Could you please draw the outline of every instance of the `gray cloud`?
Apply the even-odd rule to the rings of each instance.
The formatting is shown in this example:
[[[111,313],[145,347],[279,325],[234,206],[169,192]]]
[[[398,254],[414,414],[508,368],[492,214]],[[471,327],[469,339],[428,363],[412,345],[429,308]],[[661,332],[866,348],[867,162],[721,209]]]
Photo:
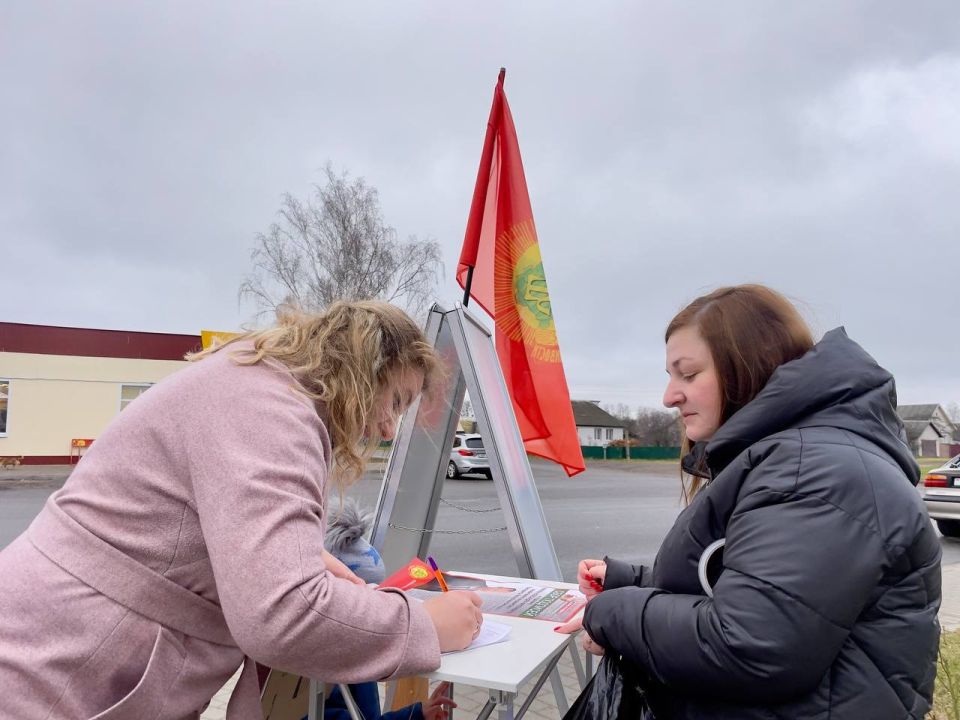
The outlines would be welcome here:
[[[0,229],[7,269],[4,320],[180,332],[237,327],[252,315],[235,298],[256,232],[267,228],[285,191],[304,196],[327,159],[378,186],[387,219],[402,233],[438,238],[448,267],[440,298],[448,304],[460,296],[453,279],[497,68],[507,66],[507,91],[516,121],[570,385],[577,396],[652,406],[662,391],[662,330],[674,312],[698,294],[724,283],[765,281],[796,299],[819,332],[841,324],[897,376],[903,402],[960,401],[956,328],[960,166],[960,32],[953,3],[897,4],[740,2],[706,5],[596,3],[558,13],[555,4],[502,2],[455,9],[425,3],[337,5],[308,2],[245,4],[12,2],[0,9],[0,104]]]

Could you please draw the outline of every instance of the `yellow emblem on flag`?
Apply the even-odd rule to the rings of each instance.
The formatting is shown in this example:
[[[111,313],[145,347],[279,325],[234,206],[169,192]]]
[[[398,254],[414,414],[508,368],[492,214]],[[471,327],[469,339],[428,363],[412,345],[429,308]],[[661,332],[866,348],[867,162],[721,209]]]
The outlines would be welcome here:
[[[499,242],[510,251],[504,255],[514,260],[512,266],[505,262],[497,262],[494,271],[494,293],[497,325],[513,342],[521,342],[529,348],[531,357],[539,361],[555,363],[560,361],[560,356],[550,300],[535,230],[532,221],[525,221],[512,227],[500,235]]]

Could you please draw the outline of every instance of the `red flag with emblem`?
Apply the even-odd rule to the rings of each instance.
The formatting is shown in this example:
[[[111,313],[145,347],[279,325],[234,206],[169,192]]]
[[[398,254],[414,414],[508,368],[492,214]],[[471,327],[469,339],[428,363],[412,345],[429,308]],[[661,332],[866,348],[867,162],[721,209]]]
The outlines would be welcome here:
[[[559,349],[545,276],[514,124],[503,89],[505,71],[501,70],[494,96],[464,242],[457,270],[457,282],[494,318],[496,349],[522,437],[528,452],[558,462],[570,477],[585,469]]]

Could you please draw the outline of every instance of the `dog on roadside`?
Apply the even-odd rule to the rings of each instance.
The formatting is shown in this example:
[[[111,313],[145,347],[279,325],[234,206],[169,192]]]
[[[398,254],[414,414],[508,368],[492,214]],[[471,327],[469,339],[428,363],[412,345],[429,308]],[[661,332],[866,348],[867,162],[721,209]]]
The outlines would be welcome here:
[[[11,468],[16,467],[20,465],[23,458],[21,454],[20,456],[0,456],[0,468]]]

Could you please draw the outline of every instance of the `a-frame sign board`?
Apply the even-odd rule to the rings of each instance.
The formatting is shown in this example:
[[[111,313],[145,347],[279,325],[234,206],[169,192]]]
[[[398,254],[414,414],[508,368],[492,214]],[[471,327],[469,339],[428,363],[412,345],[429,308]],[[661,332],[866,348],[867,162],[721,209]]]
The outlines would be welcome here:
[[[388,575],[415,557],[427,557],[450,453],[465,393],[469,393],[516,559],[520,576],[562,582],[557,558],[489,330],[477,318],[460,306],[448,311],[435,305],[428,314],[425,335],[438,351],[448,372],[443,390],[432,399],[418,398],[405,414],[394,441],[378,503],[371,541],[381,554]],[[322,716],[323,700],[317,681],[311,681],[309,719],[316,720]],[[554,667],[549,676],[561,713],[568,707],[559,671]],[[582,688],[587,680],[573,645],[569,648]]]
[[[426,558],[465,390],[470,397],[489,462],[520,576],[560,582],[563,578],[489,330],[467,310],[459,306],[449,312],[435,305],[430,311],[425,330],[428,339],[440,353],[449,375],[442,395],[431,401],[419,398],[403,418],[390,455],[376,513],[371,542],[380,551],[388,574],[405,565],[413,557]]]

